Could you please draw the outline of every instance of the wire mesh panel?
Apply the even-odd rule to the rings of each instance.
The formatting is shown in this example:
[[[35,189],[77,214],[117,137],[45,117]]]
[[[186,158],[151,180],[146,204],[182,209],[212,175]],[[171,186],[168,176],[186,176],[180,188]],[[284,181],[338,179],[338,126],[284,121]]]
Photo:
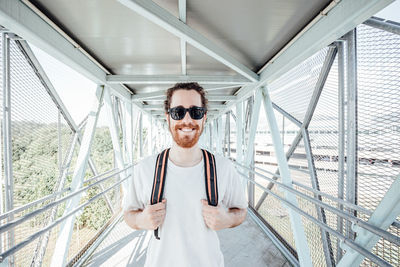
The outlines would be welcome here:
[[[315,87],[328,49],[324,48],[283,75],[273,82],[268,87],[272,101],[300,121],[302,121],[306,112],[308,106],[314,89]]]
[[[400,171],[399,153],[400,149],[400,79],[400,36],[363,25],[357,27],[357,80],[358,86],[357,119],[358,123],[357,136],[357,204],[372,211],[376,208]],[[338,59],[335,59],[323,88],[310,123],[307,128],[309,135],[311,158],[307,156],[303,139],[292,154],[288,162],[295,189],[314,198],[313,193],[303,187],[313,188],[311,166],[315,169],[316,189],[333,197],[340,197],[339,191],[346,192],[346,162],[343,163],[343,174],[338,167],[341,154],[346,161],[346,143],[340,148],[340,139],[339,124],[346,126],[347,106],[342,109],[344,119],[340,122],[339,109],[340,102],[346,103],[346,94],[339,100],[339,82]],[[269,86],[273,102],[294,117],[302,121],[307,110],[311,105],[310,100],[326,53],[324,49],[281,77]],[[279,201],[268,195],[258,210],[275,233],[289,245],[295,248],[289,220],[285,209]],[[330,250],[328,254],[324,253],[321,229],[309,220],[303,217],[303,222],[314,266],[325,266],[331,255],[337,263],[338,238],[329,234],[326,244]],[[256,165],[274,173],[276,165],[268,130],[263,137],[263,129],[258,129],[256,137]],[[399,246],[381,238],[372,252],[395,266],[399,265]],[[339,219],[335,213],[324,209],[327,225],[333,229],[343,232],[338,224],[340,220],[344,226],[348,221]],[[298,197],[299,207],[315,218],[322,220],[316,205]],[[286,136],[289,131],[285,124],[280,123],[281,115],[275,114],[280,129]],[[337,202],[322,196],[322,202],[334,207],[340,207]],[[391,225],[388,231],[399,237],[399,229]],[[370,219],[368,214],[358,211],[356,215],[364,220]],[[266,194],[256,188],[256,204],[259,197]],[[370,266],[374,264],[369,260],[364,260],[361,266]],[[272,190],[283,197],[283,194],[274,186]],[[257,182],[266,185],[269,183],[256,178]],[[286,152],[288,142],[283,138]],[[258,140],[265,142],[262,149]],[[345,129],[342,140],[348,136]],[[343,66],[344,73],[347,68]],[[266,155],[270,156],[269,161]]]
[[[119,193],[120,188],[118,185],[115,189],[108,192],[105,197],[101,197],[88,205],[78,213],[75,221],[68,253],[67,263],[73,264],[81,255],[84,252],[88,245],[92,243],[104,225],[106,225],[115,212],[118,212],[120,208]],[[88,179],[96,174],[100,174],[116,168],[115,162],[114,151],[109,128],[105,126],[99,125],[95,130],[91,148],[91,162],[87,168],[84,181]],[[80,204],[83,204],[115,183],[119,180],[119,176],[117,175],[100,184],[102,186],[96,186],[90,189],[81,196]],[[100,112],[100,117],[108,116],[103,106]],[[105,121],[105,120],[99,117],[99,121]],[[84,185],[86,186],[96,181],[94,181]]]
[[[59,116],[59,110],[43,84],[28,61],[16,41],[10,39],[10,71],[11,93],[11,124],[12,146],[12,163],[14,184],[13,201],[16,208],[53,193],[57,190],[56,186],[60,176],[60,168],[63,158],[63,153],[67,148],[72,132],[64,118]],[[45,212],[15,227],[14,234],[15,238],[14,244],[21,242],[44,226],[50,212]],[[36,240],[13,255],[15,266],[21,266],[30,265],[35,254]],[[50,203],[50,199],[14,215],[14,218],[19,218],[36,209]],[[1,88],[1,96],[3,96],[3,88]],[[3,104],[1,100],[1,110],[3,110]]]
[[[357,29],[357,56],[358,90],[358,194],[358,204],[368,208],[374,210],[381,200],[394,180],[396,176],[400,175],[400,36],[398,35],[364,25],[360,25]],[[373,252],[395,266],[400,266],[400,251],[399,247],[385,240],[381,239],[374,248]],[[400,236],[400,229],[392,227],[388,230],[393,234]],[[361,264],[366,267],[371,264],[367,259]],[[364,219],[368,219],[368,216],[360,215]]]

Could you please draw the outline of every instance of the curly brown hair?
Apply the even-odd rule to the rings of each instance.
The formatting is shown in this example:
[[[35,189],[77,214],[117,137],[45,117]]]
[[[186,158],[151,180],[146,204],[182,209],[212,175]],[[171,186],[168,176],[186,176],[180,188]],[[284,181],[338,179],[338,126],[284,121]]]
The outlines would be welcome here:
[[[194,90],[200,94],[201,98],[202,106],[206,108],[207,111],[207,105],[208,101],[205,95],[205,91],[203,87],[202,87],[196,82],[190,82],[188,83],[177,83],[172,87],[168,89],[166,95],[167,97],[165,101],[164,100],[164,105],[165,113],[168,113],[168,109],[170,108],[171,100],[171,98],[173,94],[176,90],[182,90],[180,89],[189,90]]]

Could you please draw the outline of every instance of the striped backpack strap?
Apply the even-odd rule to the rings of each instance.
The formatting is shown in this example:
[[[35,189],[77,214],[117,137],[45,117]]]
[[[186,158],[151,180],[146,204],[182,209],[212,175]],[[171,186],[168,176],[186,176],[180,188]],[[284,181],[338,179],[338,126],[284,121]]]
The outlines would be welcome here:
[[[218,195],[217,180],[217,176],[215,158],[213,154],[206,150],[202,149],[203,157],[204,160],[205,180],[206,193],[209,205],[216,206],[218,205]]]
[[[151,202],[150,200],[151,205],[161,202],[162,202],[163,192],[165,182],[167,167],[169,151],[170,149],[168,148],[160,153],[157,158],[155,168],[154,174],[153,187],[151,197]],[[154,234],[156,238],[156,239],[160,239],[158,235],[158,228],[154,230]]]

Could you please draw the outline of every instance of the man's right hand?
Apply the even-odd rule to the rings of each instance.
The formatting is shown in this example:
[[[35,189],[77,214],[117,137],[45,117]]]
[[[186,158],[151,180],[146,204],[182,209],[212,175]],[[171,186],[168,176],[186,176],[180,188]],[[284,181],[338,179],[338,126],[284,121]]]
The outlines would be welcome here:
[[[160,226],[163,222],[165,217],[166,211],[166,199],[163,199],[162,202],[152,205],[146,205],[145,209],[137,215],[137,224],[141,230],[142,229],[153,230]]]

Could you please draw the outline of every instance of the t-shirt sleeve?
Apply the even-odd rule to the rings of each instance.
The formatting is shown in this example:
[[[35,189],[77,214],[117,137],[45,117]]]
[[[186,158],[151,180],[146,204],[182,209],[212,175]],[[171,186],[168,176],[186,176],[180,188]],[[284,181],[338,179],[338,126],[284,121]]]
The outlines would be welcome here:
[[[232,162],[228,161],[227,159],[228,183],[227,190],[224,197],[223,202],[224,205],[229,208],[247,208],[248,204],[246,197],[245,189],[241,181],[241,178],[238,173]]]
[[[123,211],[127,211],[132,210],[132,211],[139,210],[143,210],[144,208],[144,203],[140,200],[142,200],[142,198],[140,194],[140,190],[142,189],[142,184],[139,175],[138,166],[136,165],[131,168],[131,174],[134,174],[129,178],[128,179],[128,185],[123,197]]]

